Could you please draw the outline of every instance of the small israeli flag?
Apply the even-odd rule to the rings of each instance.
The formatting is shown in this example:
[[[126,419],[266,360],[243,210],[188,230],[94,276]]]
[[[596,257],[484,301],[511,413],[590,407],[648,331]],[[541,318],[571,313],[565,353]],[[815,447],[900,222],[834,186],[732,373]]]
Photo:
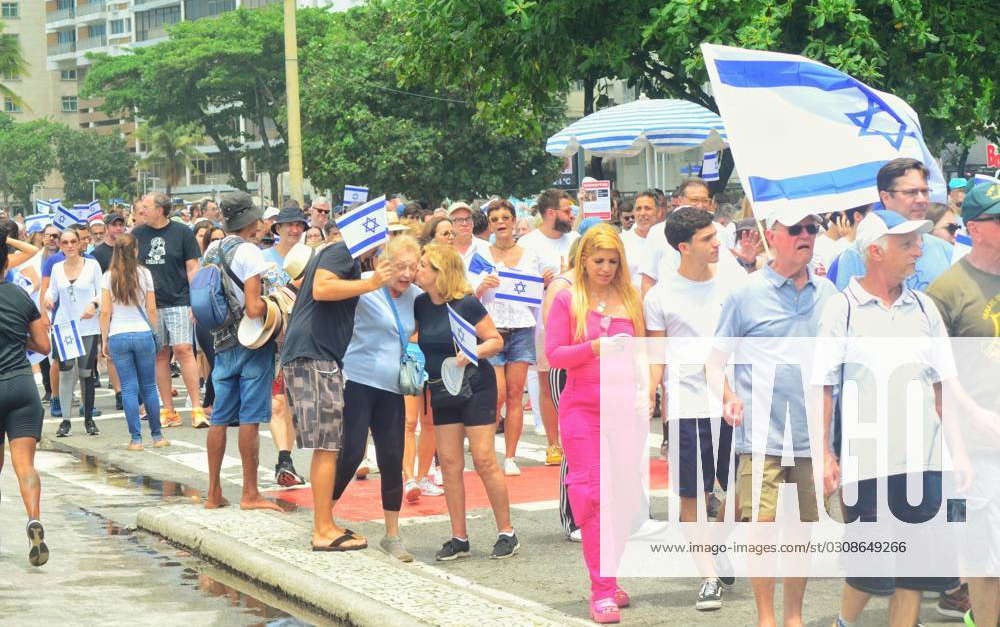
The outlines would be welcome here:
[[[719,152],[710,152],[704,154],[701,172],[701,178],[707,182],[719,181]]]
[[[59,206],[54,209],[52,224],[62,231],[73,225],[81,222],[74,210]]]
[[[496,289],[494,295],[496,299],[522,303],[532,307],[541,307],[544,289],[544,282],[541,276],[526,274],[503,270],[497,273],[500,283]]]
[[[476,353],[477,337],[475,328],[455,312],[450,305],[446,305],[448,312],[452,335],[458,349],[474,364],[478,363],[478,357]]]
[[[49,356],[46,354],[38,353],[29,349],[26,352],[26,356],[28,360],[29,364],[34,365],[39,363],[45,360]]]
[[[56,208],[61,207],[61,199],[51,199],[48,201],[36,199],[35,203],[36,207],[36,213],[45,214],[50,214],[55,212]]]
[[[494,265],[490,264],[480,253],[475,252],[469,264],[468,273],[474,276],[477,276],[483,273],[492,273],[495,269]]]
[[[80,356],[84,353],[81,337],[77,328],[76,321],[72,321],[68,323],[54,324],[52,328],[53,337],[58,356],[61,362],[65,362]]]
[[[29,234],[43,231],[45,227],[53,222],[53,216],[49,214],[38,213],[29,216],[25,218],[25,224],[26,230]]]
[[[363,203],[368,200],[369,188],[361,186],[345,185],[343,196],[345,206],[360,202]]]
[[[386,197],[383,195],[342,216],[336,220],[337,226],[352,256],[356,258],[386,242],[388,238],[388,222],[386,210]]]

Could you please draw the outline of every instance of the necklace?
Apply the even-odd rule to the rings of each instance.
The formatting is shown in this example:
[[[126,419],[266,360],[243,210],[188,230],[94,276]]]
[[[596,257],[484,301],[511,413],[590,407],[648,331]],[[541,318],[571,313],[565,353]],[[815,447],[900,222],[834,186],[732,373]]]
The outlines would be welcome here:
[[[598,313],[603,314],[607,307],[607,302],[608,296],[606,295],[603,297],[599,297],[596,295],[592,295],[590,300],[596,300],[597,304],[595,308]]]
[[[501,251],[506,251],[510,250],[517,245],[517,241],[513,241],[509,246],[500,246],[497,242],[492,245],[497,249]]]

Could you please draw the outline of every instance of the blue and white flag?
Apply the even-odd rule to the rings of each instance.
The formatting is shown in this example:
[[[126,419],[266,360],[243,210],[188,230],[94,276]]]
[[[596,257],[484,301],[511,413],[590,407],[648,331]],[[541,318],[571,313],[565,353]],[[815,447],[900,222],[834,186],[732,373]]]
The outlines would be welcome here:
[[[84,352],[81,337],[77,328],[76,320],[68,323],[54,324],[52,327],[52,334],[58,356],[62,362],[81,356]]]
[[[43,214],[49,214],[54,213],[57,208],[61,206],[61,199],[51,199],[48,201],[36,199],[35,203],[36,207],[36,213]]]
[[[701,170],[701,179],[707,182],[714,182],[719,180],[719,152],[706,152],[703,157],[703,162]]]
[[[972,241],[965,228],[964,227],[956,232],[954,245],[952,251],[951,263],[955,264],[972,250]]]
[[[495,271],[495,266],[489,263],[480,253],[476,252],[470,261],[468,273],[474,276],[477,276],[484,273],[491,273]]]
[[[386,197],[383,195],[343,215],[336,220],[337,226],[352,256],[356,258],[386,242],[388,238],[388,222],[386,208]]]
[[[985,183],[1000,184],[1000,179],[983,174],[975,174],[973,178],[970,190],[975,187],[981,184]]]
[[[741,182],[758,218],[792,207],[817,213],[838,211],[877,201],[876,174],[890,160],[904,156],[921,160],[930,172],[931,201],[946,202],[946,180],[923,140],[919,119],[913,109],[898,97],[874,89],[842,72],[802,56],[706,44],[701,49]]]
[[[40,213],[36,214],[30,215],[25,218],[25,225],[26,231],[30,234],[43,231],[47,226],[53,222],[53,216],[48,214],[43,214]]]
[[[497,272],[500,282],[494,293],[495,299],[522,303],[532,307],[541,307],[544,290],[544,279],[540,276],[504,270]]]
[[[446,305],[448,311],[449,319],[452,335],[458,350],[465,354],[468,359],[474,364],[478,363],[478,357],[476,353],[477,339],[476,329],[454,311],[450,305]]]
[[[361,186],[345,185],[343,196],[343,201],[345,206],[360,202],[363,203],[368,200],[369,188]]]
[[[26,356],[28,360],[29,364],[34,365],[39,363],[45,360],[48,356],[47,354],[39,353],[33,351],[29,349],[26,352]]]
[[[84,204],[76,204],[70,209],[65,208],[61,204],[55,208],[52,224],[61,230],[68,228],[74,224],[86,224],[92,219],[101,214],[100,202],[96,201]]]

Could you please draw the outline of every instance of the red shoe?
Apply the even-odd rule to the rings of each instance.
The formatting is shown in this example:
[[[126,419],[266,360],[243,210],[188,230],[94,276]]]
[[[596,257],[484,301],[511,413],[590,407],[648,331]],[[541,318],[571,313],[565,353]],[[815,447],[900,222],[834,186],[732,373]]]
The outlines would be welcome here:
[[[619,607],[613,598],[606,598],[597,600],[591,602],[590,613],[593,621],[600,624],[606,624],[619,623],[621,619]]]
[[[617,587],[613,597],[616,604],[619,608],[624,608],[630,606],[630,598],[628,594],[625,590],[620,587]]]

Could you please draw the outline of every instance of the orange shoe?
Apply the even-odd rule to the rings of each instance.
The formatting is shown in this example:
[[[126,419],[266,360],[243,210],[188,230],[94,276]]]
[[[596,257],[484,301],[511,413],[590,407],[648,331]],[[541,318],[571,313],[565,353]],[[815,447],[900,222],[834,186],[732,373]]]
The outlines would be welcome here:
[[[171,410],[161,409],[160,414],[161,427],[166,428],[178,427],[182,426],[182,419],[176,411]]]
[[[558,445],[547,446],[546,453],[545,465],[559,465],[562,463],[563,455],[563,449]]]
[[[197,429],[210,427],[210,423],[203,408],[197,407],[192,409],[191,413],[192,427]]]

